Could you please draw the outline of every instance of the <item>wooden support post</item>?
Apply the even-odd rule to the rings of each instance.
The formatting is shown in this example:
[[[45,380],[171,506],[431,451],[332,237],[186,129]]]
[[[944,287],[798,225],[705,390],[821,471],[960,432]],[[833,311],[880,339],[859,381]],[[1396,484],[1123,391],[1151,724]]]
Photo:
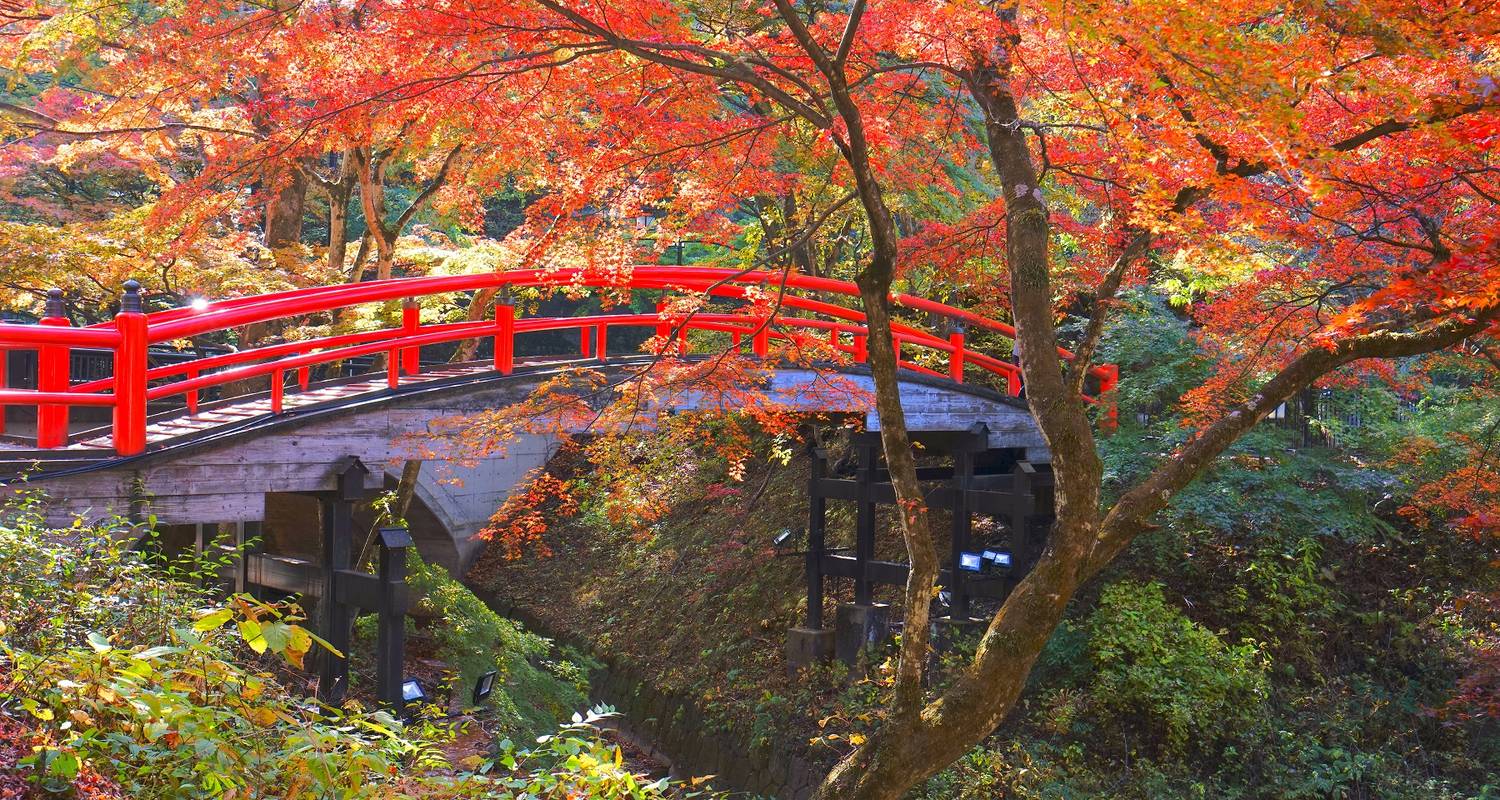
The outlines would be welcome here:
[[[322,501],[323,535],[321,562],[322,589],[319,600],[319,632],[340,655],[327,652],[321,653],[317,697],[323,702],[336,706],[341,704],[347,692],[348,678],[349,626],[352,620],[351,609],[338,600],[337,585],[338,572],[348,569],[350,560],[353,522],[353,503],[334,495]]]
[[[399,714],[403,712],[405,704],[402,691],[404,679],[405,621],[407,610],[407,599],[405,582],[407,553],[414,543],[407,530],[400,528],[385,528],[380,530],[379,562],[377,577],[380,597],[379,602],[376,652],[377,664],[376,694],[379,701]]]
[[[194,549],[195,561],[201,563],[206,553],[212,545],[217,536],[217,525],[213,523],[194,523]],[[214,530],[213,534],[208,533],[210,528]]]
[[[235,524],[235,538],[234,545],[238,555],[235,565],[234,591],[238,593],[248,593],[254,596],[258,596],[256,585],[250,581],[250,559],[264,550],[263,523],[259,521],[245,521]]]
[[[341,656],[326,652],[320,660],[317,697],[329,705],[341,705],[348,688],[348,660],[350,627],[352,622],[352,607],[340,591],[341,578],[349,570],[352,552],[354,503],[365,496],[364,480],[371,472],[358,458],[348,457],[336,466],[336,488],[320,497],[323,515],[323,544],[321,556],[321,594],[319,604],[320,633]]]
[[[416,336],[420,330],[420,307],[414,298],[408,298],[403,301],[402,310],[402,321],[403,333],[408,336]],[[420,371],[420,347],[407,347],[402,349],[401,354],[402,370],[408,375],[417,375]]]
[[[809,508],[806,562],[805,566],[807,587],[807,629],[821,629],[823,625],[824,582],[822,571],[822,559],[826,549],[826,499],[819,484],[826,475],[827,467],[827,451],[822,448],[811,448],[811,468],[808,488]]]
[[[869,562],[874,559],[876,523],[876,505],[873,495],[873,485],[876,475],[878,450],[875,444],[863,444],[858,447],[858,458],[856,496],[856,534],[855,551],[858,573],[855,579],[855,604],[868,605],[873,602],[873,582],[869,573]]]
[[[951,537],[951,555],[950,618],[956,621],[966,621],[970,615],[970,601],[966,577],[961,567],[961,554],[969,550],[972,518],[968,500],[968,491],[972,483],[974,455],[966,449],[961,448],[953,453],[954,471],[952,481],[953,497]]]
[[[1017,464],[1012,473],[1012,507],[1009,516],[1013,554],[1012,559],[1013,575],[1020,576],[1029,570],[1038,553],[1033,549],[1030,532],[1030,520],[1035,511],[1035,466],[1022,460]],[[1019,582],[1019,576],[1012,582]]]

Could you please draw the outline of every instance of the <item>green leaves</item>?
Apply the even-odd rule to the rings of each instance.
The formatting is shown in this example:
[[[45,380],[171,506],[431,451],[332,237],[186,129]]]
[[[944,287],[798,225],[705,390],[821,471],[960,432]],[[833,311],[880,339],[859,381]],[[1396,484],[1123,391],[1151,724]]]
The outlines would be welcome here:
[[[193,630],[200,632],[205,632],[219,628],[233,617],[233,612],[227,608],[220,608],[208,612],[194,623]]]

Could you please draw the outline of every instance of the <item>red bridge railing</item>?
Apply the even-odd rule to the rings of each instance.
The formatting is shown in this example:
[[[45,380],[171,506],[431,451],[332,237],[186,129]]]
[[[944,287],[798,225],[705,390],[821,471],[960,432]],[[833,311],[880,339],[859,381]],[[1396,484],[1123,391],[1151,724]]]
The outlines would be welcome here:
[[[494,338],[494,370],[509,375],[515,364],[515,336],[539,331],[580,330],[580,356],[607,360],[610,328],[654,327],[659,344],[686,352],[688,330],[726,332],[736,348],[748,337],[754,355],[767,357],[772,340],[821,343],[859,364],[867,360],[867,330],[862,312],[804,294],[859,297],[852,282],[793,274],[698,267],[637,266],[627,287],[701,294],[749,303],[737,311],[672,312],[663,301],[655,314],[518,318],[508,290],[517,287],[623,288],[614,276],[579,270],[522,270],[469,275],[403,278],[272,293],[144,314],[139,283],[127,281],[119,313],[112,322],[78,329],[69,324],[59,290],[50,291],[45,315],[39,325],[0,324],[0,351],[34,349],[39,357],[36,389],[0,389],[0,413],[7,404],[37,407],[36,447],[50,449],[67,445],[69,409],[77,405],[113,408],[112,441],[117,455],[134,455],[145,451],[148,402],[181,395],[188,414],[196,414],[201,391],[249,378],[270,377],[272,414],[281,412],[288,374],[305,390],[313,366],[379,354],[386,355],[386,382],[391,389],[420,371],[419,348],[469,339]],[[989,330],[1014,338],[1013,327],[958,308],[911,295],[896,294],[896,305],[949,320],[943,333],[901,322],[893,323],[899,367],[964,383],[966,369],[995,375],[1013,397],[1022,393],[1022,374],[1016,365],[966,347],[964,326]],[[404,301],[400,327],[278,343],[152,368],[148,366],[149,347],[261,322],[300,317],[348,307],[397,300]],[[423,325],[414,298],[498,288],[493,320]],[[82,348],[104,349],[112,354],[113,375],[105,379],[69,385],[69,351]],[[946,355],[946,372],[906,359],[902,348],[924,348]],[[1091,368],[1101,396],[1115,389],[1119,372],[1113,364]],[[1103,425],[1114,427],[1115,411],[1110,403],[1104,409]],[[811,316],[791,316],[786,309]]]

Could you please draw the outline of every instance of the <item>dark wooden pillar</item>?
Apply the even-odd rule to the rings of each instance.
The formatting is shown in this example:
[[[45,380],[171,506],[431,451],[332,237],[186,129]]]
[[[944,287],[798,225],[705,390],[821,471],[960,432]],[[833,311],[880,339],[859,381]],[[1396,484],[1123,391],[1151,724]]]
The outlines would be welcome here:
[[[404,711],[405,702],[403,698],[405,621],[407,601],[405,582],[406,574],[406,555],[413,542],[407,530],[401,528],[386,528],[381,530],[378,567],[379,597],[377,640],[377,696],[380,702],[400,714]]]
[[[259,521],[247,521],[234,524],[234,545],[236,552],[234,579],[234,591],[238,593],[248,593],[258,598],[260,594],[257,585],[250,580],[250,561],[252,556],[264,550],[263,522]]]
[[[822,448],[812,448],[808,493],[809,501],[809,514],[807,530],[806,576],[807,588],[807,629],[819,629],[823,627],[824,581],[822,571],[822,559],[826,550],[826,499],[823,495],[820,483],[827,475],[827,451]]]
[[[971,487],[974,465],[974,455],[962,446],[953,453],[953,473],[952,482],[953,498],[951,530],[951,557],[950,616],[955,620],[966,620],[971,612],[966,573],[961,568],[961,555],[970,549],[972,516],[968,501],[968,491]]]
[[[1010,524],[1013,554],[1012,587],[1027,573],[1040,555],[1038,542],[1033,534],[1032,525],[1036,512],[1037,471],[1034,465],[1026,461],[1017,462],[1012,474],[1014,503],[1010,513]]]
[[[348,660],[353,607],[340,590],[341,576],[351,567],[354,504],[366,495],[364,480],[371,472],[356,458],[348,457],[335,466],[335,490],[322,496],[323,542],[320,567],[323,585],[319,603],[320,632],[338,654],[328,653],[320,660],[318,698],[332,705],[341,705],[348,688]]]
[[[325,652],[320,660],[318,698],[332,705],[340,705],[347,691],[348,671],[349,632],[352,619],[349,607],[339,601],[337,591],[338,572],[349,569],[352,548],[353,502],[335,496],[322,500],[323,532],[321,560],[322,590],[319,602],[319,628],[322,635],[341,656]]]
[[[856,483],[856,530],[855,553],[858,573],[855,579],[855,605],[870,605],[873,601],[873,582],[869,574],[869,562],[874,559],[876,524],[876,506],[873,491],[877,473],[878,452],[876,444],[861,444],[858,448],[858,463]]]

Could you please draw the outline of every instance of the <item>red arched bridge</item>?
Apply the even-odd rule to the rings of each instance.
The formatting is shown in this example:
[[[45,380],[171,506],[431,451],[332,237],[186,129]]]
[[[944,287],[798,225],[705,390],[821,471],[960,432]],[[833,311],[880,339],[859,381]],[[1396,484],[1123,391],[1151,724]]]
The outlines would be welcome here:
[[[430,431],[432,422],[522,400],[548,377],[583,364],[628,375],[655,357],[639,341],[653,341],[658,349],[685,353],[710,341],[768,359],[768,396],[793,394],[833,370],[863,389],[872,388],[864,316],[853,283],[809,276],[701,267],[635,266],[628,278],[587,270],[519,270],[443,277],[415,277],[281,292],[144,313],[139,286],[129,283],[113,322],[77,328],[69,325],[59,292],[51,296],[41,324],[0,324],[0,350],[35,359],[34,388],[0,388],[0,405],[15,408],[12,430],[0,437],[0,484],[39,481],[53,500],[52,519],[152,514],[162,524],[260,523],[299,526],[295,497],[330,491],[338,481],[334,465],[354,456],[369,467],[368,488],[389,484],[405,451],[395,442]],[[1008,448],[1018,458],[1047,461],[1045,443],[1020,398],[1024,388],[1016,365],[968,347],[965,330],[1014,337],[1009,325],[918,296],[894,295],[897,307],[936,326],[894,323],[904,404],[913,431],[968,430],[983,422],[991,448]],[[425,556],[460,569],[476,550],[469,541],[528,470],[545,463],[556,441],[535,435],[476,465],[452,467],[458,481],[424,469],[413,512],[426,518],[413,527]],[[213,352],[175,345],[259,323],[291,322],[364,304],[404,302],[399,326]],[[696,309],[663,301],[655,313],[518,316],[511,289],[658,290],[662,296],[707,295],[719,301]],[[460,322],[423,321],[415,300],[496,290],[485,320]],[[465,339],[492,343],[493,357],[463,363],[422,362],[422,349],[448,352]],[[814,342],[828,361],[802,366],[775,359],[778,345]],[[861,413],[875,427],[868,395],[820,410]],[[1116,385],[1112,365],[1094,367],[1092,384],[1100,396]],[[550,332],[551,344],[573,351],[567,356],[535,357],[536,337]],[[243,395],[212,398],[254,378],[263,390]],[[81,352],[100,363],[86,377],[70,361]],[[365,364],[365,372],[331,375],[330,365]],[[561,331],[579,344],[556,344]]]
[[[775,311],[683,312],[675,316],[659,303],[658,313],[519,318],[505,291],[519,287],[563,287],[624,288],[614,275],[577,270],[527,270],[453,276],[407,278],[295,290],[144,313],[138,285],[128,283],[115,321],[81,328],[72,328],[55,291],[40,325],[0,324],[0,352],[34,348],[38,364],[35,389],[0,389],[0,405],[37,407],[34,447],[45,450],[69,446],[69,410],[76,407],[102,407],[114,410],[108,434],[70,443],[77,447],[109,447],[117,456],[135,456],[170,437],[170,426],[155,433],[148,428],[149,403],[177,397],[189,418],[198,412],[200,392],[253,378],[270,378],[269,414],[284,412],[288,387],[308,391],[311,368],[364,356],[385,355],[384,388],[393,389],[422,375],[419,348],[470,339],[493,338],[493,371],[506,376],[516,368],[516,337],[542,331],[579,330],[581,356],[609,360],[608,336],[612,328],[648,327],[686,353],[687,330],[728,332],[737,347],[747,340],[753,353],[764,358],[773,339],[822,339],[854,365],[865,362],[867,333],[862,312],[808,295],[859,297],[852,282],[773,272],[693,267],[639,266],[631,272],[627,288],[700,293],[741,301],[771,295]],[[492,320],[423,324],[416,305],[405,304],[400,327],[278,343],[150,367],[151,348],[259,323],[291,320],[362,304],[481,290],[500,289]],[[1018,366],[966,347],[964,328],[979,328],[1014,337],[1012,326],[949,305],[906,294],[896,294],[895,304],[950,323],[939,333],[899,321],[893,325],[902,369],[963,384],[976,371],[1016,398],[1023,390]],[[108,350],[113,367],[111,377],[77,383],[70,382],[70,350]],[[1093,367],[1100,395],[1113,389],[1119,372],[1112,364]],[[944,355],[946,371],[922,365],[912,355],[923,348]]]

